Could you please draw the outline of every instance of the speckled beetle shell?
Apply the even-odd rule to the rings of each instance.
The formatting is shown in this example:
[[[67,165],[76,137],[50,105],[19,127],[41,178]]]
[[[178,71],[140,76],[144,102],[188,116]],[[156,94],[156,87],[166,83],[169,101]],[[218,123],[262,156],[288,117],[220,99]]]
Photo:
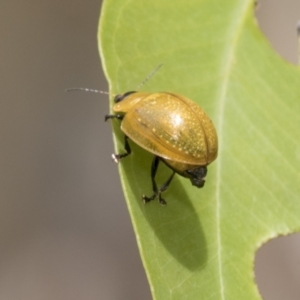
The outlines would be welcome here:
[[[154,154],[165,159],[168,165],[173,165],[176,170],[185,169],[184,164],[196,166],[207,165],[216,159],[218,147],[217,136],[213,123],[203,110],[196,104],[187,98],[176,94],[163,92],[159,93],[147,93],[138,92],[127,95],[122,101],[116,103],[113,107],[114,112],[125,114],[121,124],[121,130],[133,141],[141,147]]]
[[[161,197],[161,193],[166,190],[172,180],[175,173],[188,178],[194,186],[200,188],[204,186],[207,169],[207,165],[217,158],[218,144],[216,131],[212,122],[203,110],[196,104],[187,98],[181,95],[165,92],[155,93],[133,92],[128,92],[115,97],[115,103],[113,107],[114,115],[107,115],[105,119],[116,118],[121,120],[121,129],[125,135],[125,145],[126,153],[116,154],[112,155],[113,159],[117,162],[131,153],[130,145],[127,140],[128,138],[140,146],[154,155],[154,159],[152,163],[151,174],[152,185],[154,194],[151,197],[143,196],[144,203],[148,202],[158,197],[160,203],[165,205],[166,201]],[[158,166],[160,160],[172,169],[173,173],[167,181],[158,189],[155,179]]]

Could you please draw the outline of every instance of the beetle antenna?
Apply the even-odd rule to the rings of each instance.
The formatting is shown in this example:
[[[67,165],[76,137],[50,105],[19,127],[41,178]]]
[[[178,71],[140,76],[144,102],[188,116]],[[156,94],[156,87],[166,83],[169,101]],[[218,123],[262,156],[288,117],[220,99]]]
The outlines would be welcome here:
[[[110,95],[111,94],[107,92],[94,89],[86,88],[70,88],[65,90],[66,92],[75,91],[81,91],[90,92],[104,94]]]
[[[159,65],[145,78],[138,86],[136,90],[138,91],[152,76],[153,78],[153,75],[155,75],[159,69],[164,65],[162,64]]]

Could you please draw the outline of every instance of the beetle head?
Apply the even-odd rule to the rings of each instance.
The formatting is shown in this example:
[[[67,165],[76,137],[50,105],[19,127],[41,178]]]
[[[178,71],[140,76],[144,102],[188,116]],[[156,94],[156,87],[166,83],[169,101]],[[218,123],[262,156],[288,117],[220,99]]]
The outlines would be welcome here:
[[[189,170],[186,171],[187,177],[190,178],[192,185],[197,186],[195,187],[201,188],[204,186],[205,182],[205,177],[207,173],[207,168],[206,166],[202,166],[197,168]]]
[[[134,93],[136,93],[136,91],[131,91],[127,92],[123,94],[116,95],[114,99],[114,102],[117,103],[123,100],[128,96]]]

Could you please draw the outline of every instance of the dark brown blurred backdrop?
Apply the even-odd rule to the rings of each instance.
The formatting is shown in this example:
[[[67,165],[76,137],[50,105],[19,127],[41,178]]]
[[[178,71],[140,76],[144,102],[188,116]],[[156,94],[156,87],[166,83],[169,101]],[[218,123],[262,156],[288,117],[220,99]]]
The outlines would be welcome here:
[[[98,53],[96,37],[101,0],[8,1],[2,0],[0,7],[0,22],[1,38],[0,47],[1,95],[0,206],[0,299],[47,300],[136,299],[151,300],[150,292],[141,263],[115,165],[109,158],[113,148],[110,125],[104,123],[103,117],[108,111],[107,97],[85,93],[64,93],[65,88],[81,86],[108,90],[102,71]],[[298,300],[300,293],[299,277],[300,271],[300,237],[296,235],[276,240],[261,249],[256,262],[257,279],[266,300]],[[257,13],[262,28],[278,51],[289,61],[296,63],[297,57],[296,23],[300,16],[300,0],[262,0]]]

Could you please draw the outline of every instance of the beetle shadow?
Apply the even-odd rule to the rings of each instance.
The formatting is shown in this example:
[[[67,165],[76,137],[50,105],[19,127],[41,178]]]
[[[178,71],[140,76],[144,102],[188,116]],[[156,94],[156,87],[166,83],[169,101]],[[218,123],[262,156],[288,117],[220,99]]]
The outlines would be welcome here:
[[[182,265],[188,269],[193,271],[198,270],[204,267],[207,260],[207,247],[204,232],[196,210],[188,196],[182,184],[178,179],[178,175],[176,174],[173,181],[167,191],[162,194],[164,199],[168,202],[166,206],[161,206],[156,199],[145,205],[141,200],[141,194],[137,198],[138,204],[140,209],[148,223],[152,228],[155,235],[173,257]],[[142,177],[149,178],[149,184],[143,192],[149,193],[151,184],[150,177],[150,168],[152,156],[147,154],[145,160],[145,153],[141,153],[141,157],[137,152],[132,161],[134,169]],[[158,169],[159,177],[168,178],[171,170],[161,163]],[[162,182],[158,177],[158,185]],[[202,192],[195,187],[195,191]],[[201,192],[198,196],[201,197]]]

